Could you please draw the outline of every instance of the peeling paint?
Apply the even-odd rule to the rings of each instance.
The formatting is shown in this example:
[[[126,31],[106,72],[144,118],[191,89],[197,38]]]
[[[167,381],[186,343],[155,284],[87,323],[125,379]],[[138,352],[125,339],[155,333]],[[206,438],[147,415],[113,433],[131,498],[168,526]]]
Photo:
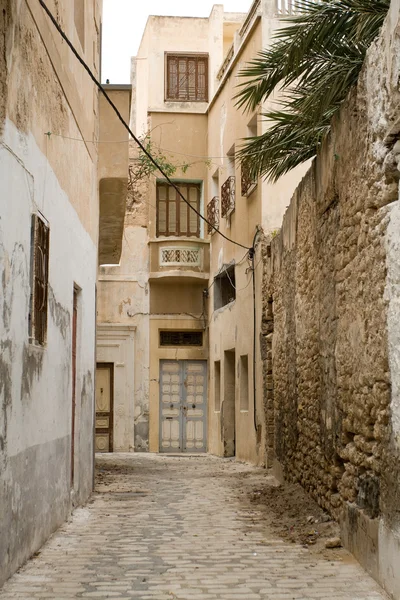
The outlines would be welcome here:
[[[43,356],[44,348],[34,346],[30,344],[25,344],[23,348],[22,361],[21,393],[21,402],[26,398],[32,401],[31,393],[34,380],[39,380],[42,371],[43,363]]]
[[[54,292],[50,284],[48,290],[48,295],[49,311],[52,318],[56,326],[59,330],[63,338],[66,339],[68,333],[71,326],[71,317],[70,313],[61,303],[56,300]]]

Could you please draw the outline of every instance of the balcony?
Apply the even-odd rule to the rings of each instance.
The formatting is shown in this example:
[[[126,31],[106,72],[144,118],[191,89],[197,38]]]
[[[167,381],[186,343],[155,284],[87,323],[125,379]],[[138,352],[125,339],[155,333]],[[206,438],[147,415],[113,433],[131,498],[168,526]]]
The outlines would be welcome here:
[[[208,280],[210,267],[209,246],[209,241],[195,238],[182,238],[178,237],[172,238],[158,238],[150,241],[150,280],[165,280],[169,282],[186,280],[191,280],[194,282],[199,282]]]
[[[219,196],[214,196],[207,206],[207,219],[215,228],[219,229]],[[211,234],[215,233],[215,229],[212,228],[211,225],[208,225],[208,233]]]
[[[242,197],[247,197],[251,195],[251,194],[257,186],[257,179],[252,176],[248,167],[245,163],[242,163],[241,170],[241,193]]]
[[[235,209],[236,189],[236,180],[234,176],[230,176],[221,187],[221,213],[222,217],[228,218]]]

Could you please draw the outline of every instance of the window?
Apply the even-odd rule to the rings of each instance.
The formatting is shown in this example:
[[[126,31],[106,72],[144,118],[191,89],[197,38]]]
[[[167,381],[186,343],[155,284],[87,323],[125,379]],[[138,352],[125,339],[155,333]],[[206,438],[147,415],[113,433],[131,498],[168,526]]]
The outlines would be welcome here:
[[[214,311],[232,302],[236,299],[236,293],[235,272],[234,265],[226,267],[223,272],[215,277],[214,284]]]
[[[157,183],[157,236],[173,236],[196,237],[200,237],[200,218],[181,198],[173,186],[162,183]],[[184,183],[179,183],[177,186],[182,194],[193,207],[199,212],[200,210],[200,184]]]
[[[190,55],[166,54],[166,100],[179,101],[208,102],[208,55]]]
[[[240,369],[239,373],[240,381],[240,410],[244,411],[248,411],[249,407],[249,386],[248,363],[248,355],[244,355],[240,357]]]
[[[47,310],[48,288],[49,235],[49,229],[41,218],[37,215],[32,215],[31,244],[31,294],[29,324],[29,335],[32,342],[40,345],[44,345],[46,341],[47,327]]]
[[[203,346],[203,331],[160,331],[160,346]]]

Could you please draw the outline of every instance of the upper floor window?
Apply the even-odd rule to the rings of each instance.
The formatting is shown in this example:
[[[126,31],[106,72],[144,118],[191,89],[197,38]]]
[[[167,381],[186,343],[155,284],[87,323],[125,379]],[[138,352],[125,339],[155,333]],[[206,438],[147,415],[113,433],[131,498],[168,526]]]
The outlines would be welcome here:
[[[166,100],[175,101],[183,101],[204,102],[208,102],[208,55],[202,54],[182,55],[181,54],[166,54]]]
[[[166,183],[157,183],[157,236],[173,236],[200,237],[200,218],[181,198],[174,187]],[[201,188],[200,184],[190,183],[176,183],[177,186],[182,194],[191,205],[199,212],[200,210],[200,204]]]

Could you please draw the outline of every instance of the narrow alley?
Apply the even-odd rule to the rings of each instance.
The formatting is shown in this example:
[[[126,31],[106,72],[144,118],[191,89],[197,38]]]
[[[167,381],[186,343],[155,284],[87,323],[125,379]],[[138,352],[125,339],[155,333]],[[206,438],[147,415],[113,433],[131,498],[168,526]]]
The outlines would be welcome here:
[[[87,507],[76,510],[69,522],[61,527],[37,554],[8,581],[0,593],[0,600],[103,598],[154,600],[308,600],[383,600],[388,597],[343,548],[325,549],[326,537],[334,534],[336,526],[298,489],[288,486],[279,491],[273,478],[265,476],[265,470],[236,462],[203,455],[182,457],[155,455],[109,454],[97,460],[97,490]],[[287,517],[279,518],[279,509],[284,510]]]

